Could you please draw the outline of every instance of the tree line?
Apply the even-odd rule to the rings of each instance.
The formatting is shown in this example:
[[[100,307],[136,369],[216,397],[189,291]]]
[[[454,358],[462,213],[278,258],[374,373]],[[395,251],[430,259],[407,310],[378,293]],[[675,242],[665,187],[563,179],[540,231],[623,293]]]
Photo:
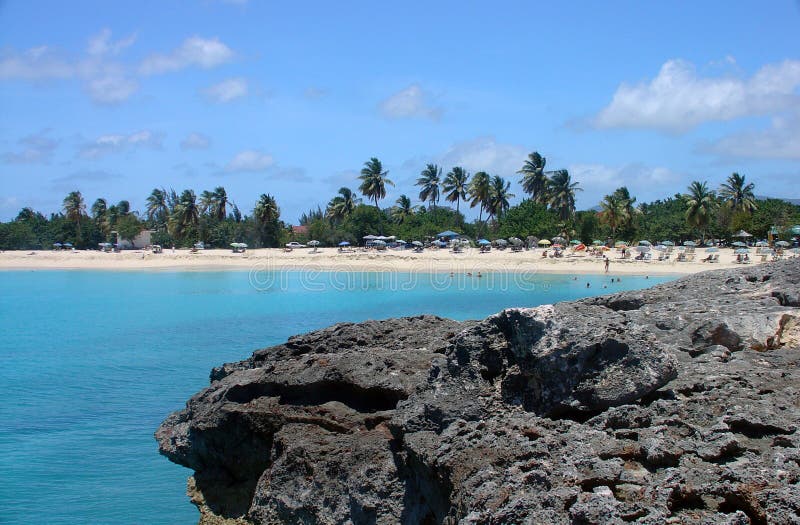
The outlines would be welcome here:
[[[753,183],[748,183],[745,176],[734,173],[715,191],[705,181],[692,181],[685,193],[639,205],[625,186],[603,197],[597,209],[576,211],[575,193],[582,190],[566,169],[546,170],[546,158],[537,152],[530,153],[518,172],[525,199],[513,207],[510,180],[482,171],[471,174],[459,165],[447,170],[434,163],[427,164],[417,180],[419,206],[406,193],[399,196],[391,207],[380,208],[392,182],[378,157],[369,158],[360,172],[358,192],[344,186],[326,203],[300,215],[300,232],[281,220],[278,203],[271,194],[261,194],[248,215],[242,213],[222,186],[201,193],[199,199],[193,190],[152,189],[143,212],[132,211],[128,200],[112,204],[100,197],[88,208],[80,191],[70,192],[63,201],[62,210],[47,217],[29,208],[23,208],[14,220],[0,224],[0,249],[24,249],[47,248],[56,242],[70,242],[78,248],[96,247],[98,243],[133,238],[144,229],[153,230],[152,243],[183,248],[200,241],[215,247],[226,247],[232,242],[246,242],[252,247],[277,247],[290,240],[305,241],[315,239],[330,247],[344,241],[358,244],[365,235],[379,233],[409,240],[423,240],[449,228],[472,238],[525,237],[551,238],[557,235],[586,242],[647,239],[656,242],[663,240],[714,239],[730,240],[742,228],[758,238],[765,238],[772,229],[776,236],[789,237],[791,226],[800,223],[800,207],[778,199],[756,199]],[[461,204],[478,209],[478,218],[468,223],[461,210]],[[440,205],[442,199],[456,208]]]

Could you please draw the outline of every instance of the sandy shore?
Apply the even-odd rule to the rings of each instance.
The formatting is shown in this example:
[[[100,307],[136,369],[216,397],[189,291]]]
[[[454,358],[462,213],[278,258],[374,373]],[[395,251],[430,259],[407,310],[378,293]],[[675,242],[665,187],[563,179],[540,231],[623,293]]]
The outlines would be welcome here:
[[[474,249],[455,254],[444,250],[415,253],[409,250],[399,251],[340,253],[334,248],[322,248],[314,252],[309,249],[298,249],[288,253],[278,249],[264,249],[250,250],[245,254],[234,254],[227,250],[207,250],[191,254],[189,250],[167,250],[159,255],[144,251],[125,251],[121,253],[103,253],[96,251],[10,251],[0,253],[0,270],[80,269],[85,270],[170,270],[174,271],[299,269],[345,271],[453,272],[514,272],[576,274],[604,274],[603,260],[585,255],[555,259],[542,259],[540,250],[518,252],[500,251],[481,253]],[[663,275],[690,274],[712,269],[739,267],[731,250],[720,250],[719,263],[687,262],[661,262],[623,261],[614,251],[610,252],[610,273],[624,275]],[[761,257],[754,257],[752,264],[758,264]],[[703,251],[699,249],[697,259],[704,257]]]

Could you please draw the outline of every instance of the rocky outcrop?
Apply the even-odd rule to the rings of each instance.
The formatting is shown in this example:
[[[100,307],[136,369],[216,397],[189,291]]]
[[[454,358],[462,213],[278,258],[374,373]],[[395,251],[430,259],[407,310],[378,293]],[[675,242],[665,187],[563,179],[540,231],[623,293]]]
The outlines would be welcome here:
[[[214,369],[210,386],[189,400],[185,409],[170,415],[156,432],[161,452],[171,460],[194,470],[189,493],[201,511],[201,523],[640,523],[800,523],[800,371],[800,260],[748,268],[704,273],[648,289],[535,308],[505,310],[482,321],[462,323],[430,316],[340,325],[290,339],[285,344],[255,352],[249,359]]]

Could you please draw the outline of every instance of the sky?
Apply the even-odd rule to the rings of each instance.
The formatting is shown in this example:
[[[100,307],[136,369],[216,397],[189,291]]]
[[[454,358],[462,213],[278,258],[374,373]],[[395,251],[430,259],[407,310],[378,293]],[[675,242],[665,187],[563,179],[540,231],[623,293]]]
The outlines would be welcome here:
[[[381,206],[391,206],[401,193],[419,199],[415,180],[428,162],[500,175],[512,181],[513,205],[524,197],[517,172],[530,152],[537,151],[547,158],[547,169],[567,169],[582,189],[577,196],[578,209],[591,207],[619,186],[626,185],[640,203],[681,193],[692,180],[707,181],[713,189],[735,171],[756,184],[756,194],[800,199],[800,1],[606,2],[366,2],[271,2],[255,0],[70,1],[0,0],[0,220],[11,220],[25,205],[46,213],[59,211],[66,192],[80,189],[89,205],[100,196],[112,203],[126,198],[139,211],[153,187],[202,190],[223,186],[243,213],[250,213],[260,193],[276,196],[285,222],[295,223],[302,212],[328,202],[342,185],[357,189],[359,171],[370,157],[379,157],[394,184]]]

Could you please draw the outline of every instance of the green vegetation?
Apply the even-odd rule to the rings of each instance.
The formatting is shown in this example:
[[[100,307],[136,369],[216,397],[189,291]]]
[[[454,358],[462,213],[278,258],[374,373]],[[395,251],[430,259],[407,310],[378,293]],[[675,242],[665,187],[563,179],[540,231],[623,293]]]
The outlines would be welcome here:
[[[308,229],[301,235],[281,220],[279,206],[274,196],[262,193],[254,204],[250,215],[244,215],[222,187],[200,192],[199,200],[194,191],[154,188],[147,198],[143,214],[131,210],[128,200],[110,205],[106,199],[97,198],[89,209],[80,191],[71,191],[63,200],[62,210],[47,217],[31,208],[23,208],[14,220],[0,224],[0,249],[49,249],[55,242],[71,243],[78,248],[96,248],[99,243],[134,239],[144,228],[153,231],[152,242],[164,246],[189,247],[199,241],[214,247],[228,247],[231,242],[244,242],[253,247],[277,247],[289,241],[319,240],[323,245],[334,246],[343,240],[357,245],[368,234],[394,235],[407,241],[426,239],[444,230],[453,230],[472,238],[551,238],[557,235],[591,244],[596,238],[605,242],[649,240],[653,242],[717,239],[731,241],[738,230],[745,230],[757,238],[766,238],[771,230],[777,238],[790,239],[790,228],[800,223],[800,207],[778,199],[756,199],[753,186],[744,176],[734,172],[716,192],[704,181],[692,181],[685,193],[640,205],[625,186],[600,199],[599,211],[575,209],[575,193],[582,190],[565,169],[545,171],[546,158],[533,151],[520,169],[522,189],[528,198],[512,207],[511,181],[481,171],[470,175],[463,167],[453,166],[442,179],[443,167],[428,163],[417,180],[421,205],[416,205],[403,193],[390,208],[381,208],[380,203],[386,196],[386,185],[394,185],[379,159],[372,157],[361,170],[359,191],[365,202],[351,188],[341,187],[322,210],[319,206],[302,214],[299,223]],[[478,219],[468,223],[459,208],[462,201],[478,211]],[[455,209],[440,205],[440,200],[455,204]]]

